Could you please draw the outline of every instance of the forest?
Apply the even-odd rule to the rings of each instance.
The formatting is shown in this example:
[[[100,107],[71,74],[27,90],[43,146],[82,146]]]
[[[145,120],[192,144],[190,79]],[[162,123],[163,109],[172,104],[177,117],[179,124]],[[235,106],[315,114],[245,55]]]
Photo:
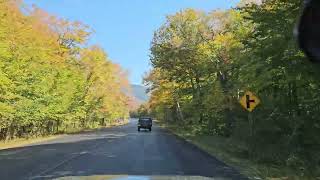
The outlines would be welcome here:
[[[318,65],[310,63],[305,56],[299,49],[294,33],[303,5],[303,0],[268,0],[251,2],[243,1],[234,8],[227,10],[213,10],[209,13],[193,9],[186,9],[168,16],[160,28],[156,31],[150,48],[152,69],[144,78],[144,84],[148,86],[151,93],[150,101],[139,109],[140,113],[149,113],[157,119],[172,124],[177,124],[179,128],[183,128],[194,134],[219,136],[234,140],[243,145],[239,154],[258,163],[289,167],[299,175],[319,175],[320,159],[320,70]],[[251,91],[262,101],[251,114],[239,105],[239,100],[246,91]]]
[[[185,130],[195,135],[225,138],[238,144],[237,155],[258,163],[268,164],[273,167],[287,167],[300,176],[320,177],[320,66],[309,62],[298,46],[295,30],[303,5],[303,0],[242,0],[235,8],[206,12],[194,9],[185,9],[166,17],[165,21],[154,33],[150,49],[151,71],[145,75],[143,81],[151,95],[148,103],[141,106],[135,116],[152,116],[160,122],[164,122]],[[69,20],[54,16],[35,6],[28,7],[22,1],[0,0],[0,141],[7,141],[17,138],[30,138],[105,126],[125,121],[129,118],[130,97],[125,93],[130,91],[128,72],[112,61],[100,45],[88,45],[94,30],[82,22]],[[262,101],[253,112],[246,111],[238,102],[247,90],[252,92]]]
[[[97,45],[88,46],[88,41],[94,30],[81,22],[71,21],[51,15],[35,6],[29,8],[20,1],[0,0],[0,140],[8,140],[21,137],[27,138],[84,129],[104,126],[127,119],[129,115],[127,105],[128,97],[123,92],[129,88],[127,74],[119,65],[112,62],[105,51]]]

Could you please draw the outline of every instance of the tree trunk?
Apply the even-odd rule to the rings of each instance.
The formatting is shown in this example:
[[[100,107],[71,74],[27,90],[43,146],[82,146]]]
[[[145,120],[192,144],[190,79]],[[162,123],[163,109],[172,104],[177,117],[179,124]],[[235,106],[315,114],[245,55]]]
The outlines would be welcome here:
[[[178,114],[181,121],[184,121],[183,113],[182,113],[180,105],[178,101],[176,102]]]
[[[202,89],[200,84],[200,80],[198,76],[196,78],[196,90],[197,96],[196,96],[197,98],[196,103],[198,107],[198,111],[199,121],[200,125],[203,121],[203,96]]]
[[[226,134],[224,135],[229,136],[230,136],[232,132],[232,130],[233,118],[232,118],[230,106],[231,106],[231,101],[229,95],[228,96],[229,90],[227,86],[228,78],[227,80],[226,72],[221,72],[221,70],[218,74],[219,81],[223,92],[226,98],[225,103],[227,106],[224,110],[224,116],[227,128]]]
[[[13,125],[11,124],[7,131],[5,140],[6,142],[10,140],[14,137],[15,129]]]

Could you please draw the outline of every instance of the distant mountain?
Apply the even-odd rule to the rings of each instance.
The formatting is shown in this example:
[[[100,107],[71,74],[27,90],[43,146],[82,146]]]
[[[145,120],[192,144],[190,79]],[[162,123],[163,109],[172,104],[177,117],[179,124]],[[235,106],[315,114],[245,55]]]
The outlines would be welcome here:
[[[142,103],[147,102],[149,100],[149,96],[146,92],[147,88],[144,86],[133,84],[131,86],[132,96],[136,98],[135,99]]]
[[[146,92],[147,88],[143,86],[134,84],[131,84],[131,90],[130,92],[126,92],[130,98],[129,102],[128,102],[130,111],[131,110],[136,110],[141,104],[145,103],[149,100],[149,96]]]

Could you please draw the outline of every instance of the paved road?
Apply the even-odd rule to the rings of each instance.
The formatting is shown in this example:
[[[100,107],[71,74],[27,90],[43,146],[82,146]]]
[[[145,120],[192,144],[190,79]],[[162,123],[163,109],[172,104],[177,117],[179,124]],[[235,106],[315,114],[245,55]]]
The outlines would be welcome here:
[[[60,138],[31,146],[0,151],[0,179],[50,179],[63,177],[78,176],[117,175],[131,175],[154,176],[158,175],[183,176],[195,176],[214,177],[230,179],[245,179],[231,168],[200,150],[192,145],[178,138],[167,131],[155,125],[152,132],[145,131],[137,132],[136,124],[137,120],[131,118],[131,122],[127,125],[120,127],[107,128],[92,132],[88,132],[75,135],[67,135]]]

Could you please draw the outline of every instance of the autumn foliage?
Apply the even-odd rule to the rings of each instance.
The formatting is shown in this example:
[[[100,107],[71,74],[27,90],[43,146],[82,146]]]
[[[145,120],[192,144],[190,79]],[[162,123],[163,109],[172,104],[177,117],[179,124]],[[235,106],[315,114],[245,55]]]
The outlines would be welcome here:
[[[128,117],[127,97],[122,91],[128,87],[127,74],[119,65],[112,63],[102,48],[98,46],[87,47],[86,42],[93,31],[87,26],[80,22],[73,22],[53,16],[36,7],[28,8],[18,1],[0,0],[0,139],[10,139],[16,137],[25,137],[51,134],[72,129],[78,129],[103,126]]]
[[[173,124],[178,124],[178,128],[185,128],[192,134],[218,136],[233,140],[241,145],[236,154],[242,157],[274,167],[289,167],[300,176],[309,176],[319,175],[320,153],[320,115],[319,117],[320,91],[319,67],[310,63],[299,49],[293,32],[297,22],[303,4],[303,0],[276,0],[256,1],[243,1],[235,8],[228,10],[214,10],[208,13],[191,9],[187,9],[168,16],[166,22],[155,32],[151,47],[151,62],[153,69],[145,78],[145,83],[150,87],[151,95],[149,111],[158,119]],[[248,118],[248,112],[241,107],[238,100],[247,90],[255,92],[262,102]],[[280,172],[274,176],[286,176],[286,172]],[[255,2],[253,5],[247,2]]]

